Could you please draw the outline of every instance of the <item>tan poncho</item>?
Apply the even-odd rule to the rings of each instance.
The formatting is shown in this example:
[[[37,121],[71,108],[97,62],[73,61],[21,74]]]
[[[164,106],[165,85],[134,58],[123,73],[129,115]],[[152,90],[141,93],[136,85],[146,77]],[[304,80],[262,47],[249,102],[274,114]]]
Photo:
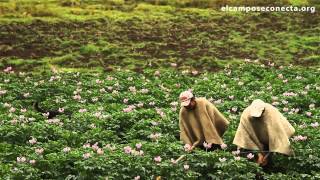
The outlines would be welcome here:
[[[218,110],[214,105],[204,98],[196,98],[196,105],[195,109],[191,110],[187,110],[186,108],[182,107],[180,111],[179,118],[180,135],[180,139],[186,144],[196,146],[203,143],[204,141],[208,143],[219,144],[223,144],[222,136],[226,130],[229,122]]]
[[[253,119],[249,116],[250,106],[245,109],[241,117],[239,126],[236,133],[233,143],[239,147],[250,150],[255,150],[262,151],[268,148],[270,152],[276,152],[281,153],[287,155],[291,155],[293,152],[290,147],[289,138],[293,135],[295,131],[291,124],[287,120],[276,108],[269,104],[265,103],[265,110],[261,117],[257,119]]]

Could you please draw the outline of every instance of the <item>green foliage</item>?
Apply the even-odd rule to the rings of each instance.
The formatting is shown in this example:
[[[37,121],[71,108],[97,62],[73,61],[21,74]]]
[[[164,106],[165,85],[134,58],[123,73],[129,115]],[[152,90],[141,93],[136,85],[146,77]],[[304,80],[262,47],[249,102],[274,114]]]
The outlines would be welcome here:
[[[88,55],[93,55],[97,53],[98,51],[99,53],[99,48],[93,44],[90,44],[80,47],[80,49],[79,49],[81,54]]]
[[[45,1],[42,2],[38,1],[34,1],[30,0],[26,1],[17,0],[19,1],[12,0],[14,1],[9,1],[8,3],[4,3],[0,5],[0,16],[3,15],[7,16],[7,17],[11,16],[26,17],[24,16],[43,17],[49,17],[58,16],[58,13],[49,2]]]
[[[154,75],[155,71],[147,68],[143,74],[139,73],[120,71],[112,73],[79,73],[73,72],[58,74],[20,74],[0,73],[0,162],[0,179],[106,179],[132,179],[136,176],[146,179],[155,179],[156,175],[169,179],[234,179],[255,179],[261,177],[265,179],[316,179],[319,175],[320,160],[318,156],[320,147],[319,127],[314,124],[319,122],[319,108],[320,71],[314,68],[276,67],[268,66],[251,62],[230,67],[217,73],[205,73],[198,75],[186,72],[183,73],[171,70],[160,70],[160,75]],[[277,107],[296,129],[295,136],[306,136],[307,140],[301,141],[290,139],[296,156],[288,157],[277,154],[273,156],[273,166],[265,172],[253,162],[247,160],[245,154],[240,160],[236,160],[231,152],[237,148],[232,143],[242,110],[256,97],[271,103],[278,103]],[[198,97],[202,96],[212,100],[220,111],[230,120],[230,126],[223,137],[228,149],[209,152],[198,149],[191,153],[185,152],[179,138],[178,116],[179,106],[177,98],[180,92],[191,87]],[[39,101],[42,108],[49,110],[63,108],[72,115],[64,114],[56,116],[52,121],[33,109],[33,101]],[[173,164],[170,159],[176,159],[181,155],[187,155],[177,164]],[[124,152],[125,146],[130,146],[134,150],[131,155]],[[141,151],[134,146],[141,142],[143,155],[133,154]],[[26,157],[26,162],[17,162],[17,157]],[[44,148],[43,154],[36,153],[36,148]],[[29,143],[33,136],[37,141],[36,145]],[[158,155],[162,158],[160,163],[153,161]],[[98,155],[97,147],[104,151]],[[65,147],[71,147],[70,151],[66,151]],[[159,137],[150,138],[158,133]],[[86,153],[90,153],[90,157],[86,158]],[[83,112],[78,110],[87,109]]]
[[[25,74],[0,74],[0,179],[132,179],[138,175],[143,179],[155,179],[158,175],[168,179],[251,179],[262,177],[266,179],[319,179],[320,158],[315,155],[320,154],[319,127],[311,126],[319,120],[319,69],[309,66],[319,66],[319,14],[293,13],[230,13],[220,12],[219,8],[224,5],[234,6],[243,5],[319,5],[318,0],[268,0],[264,1],[246,0],[139,0],[135,1],[111,0],[82,0],[42,1],[34,0],[0,1],[0,69],[12,66],[16,72],[29,72]],[[232,142],[239,120],[241,111],[255,98],[261,98],[268,102],[278,102],[277,106],[296,128],[296,135],[308,136],[306,141],[291,141],[296,153],[295,157],[273,156],[273,168],[265,171],[244,157],[240,161],[235,160],[231,152],[235,147]],[[229,149],[209,152],[198,149],[192,153],[186,153],[179,139],[178,116],[178,107],[174,105],[180,92],[192,87],[196,95],[223,101],[216,107],[232,121],[224,137]],[[62,107],[73,115],[63,114],[50,121],[32,108],[34,100],[41,102],[41,107],[48,109],[57,109]],[[135,143],[142,143],[143,155],[124,154],[124,147],[129,146],[136,151]],[[266,65],[241,64],[244,59],[258,59]],[[187,156],[179,164],[172,164],[171,159],[175,159],[183,154]],[[273,62],[276,66],[294,64],[309,67],[293,67],[275,68]],[[51,74],[50,70],[53,66],[64,73],[60,74]],[[21,163],[17,162],[17,157],[26,157],[26,162]],[[95,143],[104,152],[100,155],[94,147]],[[155,156],[162,156],[161,164],[154,161]],[[33,145],[28,142],[33,137],[37,138],[37,143]],[[43,148],[44,152],[40,155],[34,151],[38,148]],[[217,73],[210,74],[228,66],[233,66]],[[151,139],[149,135],[160,135],[160,138]],[[161,72],[159,76],[154,75],[155,68]],[[3,106],[8,102],[15,110],[9,108]],[[64,152],[65,147],[71,147],[71,152]],[[113,73],[100,73],[112,69]],[[85,143],[90,143],[90,147],[83,147]],[[85,158],[86,153],[90,153],[90,158]],[[138,92],[130,91],[134,86]],[[189,169],[184,169],[184,165],[189,165]],[[291,92],[297,95],[284,95]],[[137,74],[126,70],[135,70]],[[238,108],[235,113],[231,108]],[[285,75],[282,80],[279,74]],[[85,108],[87,112],[79,112]],[[150,90],[143,93],[142,89]],[[228,96],[234,96],[233,101]],[[76,99],[79,94],[81,99]],[[26,112],[20,111],[26,108]]]

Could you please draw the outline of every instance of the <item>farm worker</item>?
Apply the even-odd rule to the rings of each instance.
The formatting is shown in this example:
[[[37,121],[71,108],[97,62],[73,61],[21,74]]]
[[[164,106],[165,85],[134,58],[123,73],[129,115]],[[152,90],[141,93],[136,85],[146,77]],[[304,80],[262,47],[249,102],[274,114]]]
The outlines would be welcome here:
[[[211,144],[217,146],[223,144],[222,136],[226,130],[228,126],[229,122],[219,111],[214,105],[204,98],[195,98],[191,91],[185,91],[180,94],[179,98],[181,105],[179,116],[180,140],[186,144],[190,145],[190,151],[196,147],[202,147],[203,143]]]
[[[285,117],[273,106],[270,104],[266,103],[259,99],[255,99],[251,104],[251,105],[244,110],[241,116],[240,123],[237,130],[234,138],[233,143],[234,144],[241,148],[248,150],[261,151],[258,154],[257,163],[262,166],[266,166],[269,160],[269,156],[271,152],[275,152],[287,155],[292,155],[293,152],[290,146],[289,138],[294,134],[295,130]]]

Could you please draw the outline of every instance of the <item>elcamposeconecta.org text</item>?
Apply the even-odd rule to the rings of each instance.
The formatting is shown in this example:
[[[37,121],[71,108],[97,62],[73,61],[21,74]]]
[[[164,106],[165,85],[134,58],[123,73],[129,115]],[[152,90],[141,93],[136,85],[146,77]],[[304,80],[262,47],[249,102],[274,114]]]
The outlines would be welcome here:
[[[315,7],[305,6],[300,7],[296,6],[230,6],[226,5],[226,6],[221,7],[221,11],[225,11],[225,12],[229,11],[236,12],[236,11],[241,12],[307,12],[314,13],[316,12],[316,8]]]

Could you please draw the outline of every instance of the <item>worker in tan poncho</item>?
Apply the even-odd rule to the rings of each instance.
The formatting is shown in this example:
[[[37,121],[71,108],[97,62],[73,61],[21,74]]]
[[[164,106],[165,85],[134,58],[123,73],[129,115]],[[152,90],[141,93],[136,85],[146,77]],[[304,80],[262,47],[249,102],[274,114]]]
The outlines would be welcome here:
[[[275,107],[270,104],[266,103],[258,99],[253,101],[251,105],[244,110],[241,116],[240,123],[234,138],[233,143],[239,147],[248,150],[255,150],[259,152],[257,162],[259,165],[264,166],[268,164],[270,152],[275,152],[287,155],[292,155],[293,152],[290,146],[289,138],[293,135],[295,131],[291,124],[288,121]]]
[[[191,146],[190,150],[194,149],[197,146],[203,147],[202,146],[204,142],[210,144],[215,145],[219,145],[223,144],[222,136],[226,130],[229,122],[218,110],[214,105],[204,98],[195,98],[193,94],[189,91],[185,91],[181,93],[179,98],[181,103],[181,107],[179,115],[180,139],[186,144]]]

